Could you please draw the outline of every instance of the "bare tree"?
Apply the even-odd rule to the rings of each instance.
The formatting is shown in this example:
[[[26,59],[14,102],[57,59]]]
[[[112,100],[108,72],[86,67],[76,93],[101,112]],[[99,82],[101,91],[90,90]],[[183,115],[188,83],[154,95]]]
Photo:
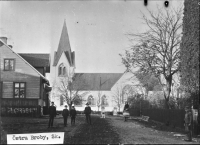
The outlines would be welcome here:
[[[89,93],[88,91],[84,91],[88,85],[84,79],[84,78],[80,77],[84,74],[79,73],[81,74],[75,74],[71,80],[68,76],[67,78],[67,76],[60,78],[59,82],[57,82],[57,89],[60,96],[64,97],[64,100],[68,105],[71,110],[71,106],[73,102],[80,102],[84,101],[83,97]]]
[[[101,107],[102,103],[102,90],[101,90],[103,85],[110,79],[108,79],[102,82],[101,77],[100,78],[99,88],[97,101],[98,112],[100,107]]]
[[[101,107],[101,101],[102,91],[100,89],[98,92],[97,104],[98,110],[99,112],[99,108]]]
[[[163,85],[161,80],[161,76],[163,76],[166,83],[166,91],[162,85],[162,88],[164,93],[165,101],[166,108],[169,108],[169,101],[171,90],[172,80],[172,76],[179,71],[180,65],[180,48],[179,48],[181,40],[182,16],[182,8],[176,9],[178,10],[172,9],[166,9],[163,11],[158,8],[158,12],[156,13],[149,11],[150,16],[147,18],[143,13],[143,19],[148,28],[148,30],[142,33],[129,33],[128,35],[132,43],[131,50],[126,50],[125,55],[121,55],[122,59],[122,62],[130,72],[132,68],[139,67],[142,72],[148,73],[153,75],[158,78],[160,84]]]
[[[113,93],[112,97],[114,102],[117,104],[118,110],[120,113],[120,109],[123,103],[124,96],[123,87],[121,86],[117,86],[114,92]]]

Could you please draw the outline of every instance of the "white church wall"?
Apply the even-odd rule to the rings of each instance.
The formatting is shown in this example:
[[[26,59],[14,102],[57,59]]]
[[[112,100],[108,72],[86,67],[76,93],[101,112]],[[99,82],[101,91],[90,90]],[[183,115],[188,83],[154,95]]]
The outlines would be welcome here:
[[[50,82],[52,87],[52,90],[50,96],[50,100],[54,102],[55,105],[57,110],[61,110],[63,109],[65,104],[63,102],[63,105],[60,105],[60,96],[59,92],[54,88],[59,85],[59,79],[62,78],[58,76],[58,73],[59,65],[63,63],[63,64],[66,68],[66,73],[67,73],[65,77],[68,77],[70,74],[71,69],[68,61],[64,53],[63,52],[57,64],[57,66],[53,66],[53,62],[50,63],[52,63],[51,68]]]

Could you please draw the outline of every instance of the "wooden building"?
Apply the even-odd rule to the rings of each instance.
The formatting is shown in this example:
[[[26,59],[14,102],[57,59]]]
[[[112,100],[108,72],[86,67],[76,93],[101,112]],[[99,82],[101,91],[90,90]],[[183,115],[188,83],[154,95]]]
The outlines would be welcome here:
[[[13,115],[11,116],[20,115],[24,116],[28,115],[35,116],[40,116],[42,112],[41,108],[48,105],[48,93],[51,89],[49,86],[49,81],[45,77],[45,73],[49,71],[48,62],[45,60],[43,60],[37,58],[39,55],[28,54],[19,54],[13,51],[11,46],[7,45],[7,37],[0,37],[0,74],[1,90],[0,94],[1,100],[1,111],[2,115]]]

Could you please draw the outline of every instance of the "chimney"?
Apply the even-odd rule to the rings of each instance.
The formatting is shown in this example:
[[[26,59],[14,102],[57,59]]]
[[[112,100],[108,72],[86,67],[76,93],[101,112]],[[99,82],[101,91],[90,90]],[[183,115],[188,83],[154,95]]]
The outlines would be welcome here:
[[[6,44],[7,44],[7,37],[0,37],[1,40]]]
[[[7,45],[11,48],[13,48],[13,46],[11,45]]]

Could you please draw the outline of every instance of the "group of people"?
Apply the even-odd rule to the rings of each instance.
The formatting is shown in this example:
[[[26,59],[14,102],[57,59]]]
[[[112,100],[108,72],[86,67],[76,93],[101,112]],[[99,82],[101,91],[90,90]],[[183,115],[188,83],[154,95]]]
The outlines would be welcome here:
[[[64,121],[64,127],[68,126],[67,125],[67,120],[70,115],[71,119],[71,125],[75,125],[75,120],[77,112],[76,111],[74,104],[73,103],[71,108],[69,112],[68,107],[66,104],[65,107],[62,112],[62,114]],[[51,102],[51,106],[49,108],[49,121],[48,128],[53,127],[53,123],[54,119],[56,116],[56,107],[54,106],[54,102]],[[89,103],[86,103],[87,106],[85,108],[84,113],[86,116],[86,120],[88,124],[91,124],[91,115],[90,117],[91,111],[91,106],[90,108]]]
[[[187,106],[185,109],[186,112],[184,121],[185,123],[185,130],[187,134],[188,139],[184,139],[187,141],[192,141],[192,126],[191,128],[192,120],[192,116],[191,109]],[[66,128],[67,124],[67,120],[69,115],[71,118],[71,125],[75,124],[76,112],[74,105],[73,104],[69,112],[68,107],[66,104],[64,110],[63,108],[62,115],[64,119],[64,125]],[[56,118],[56,107],[54,106],[54,102],[52,102],[50,107],[49,108],[49,123],[48,128],[53,127],[53,122],[55,116]],[[86,117],[86,122],[91,125],[91,106],[90,108],[89,103],[86,103],[86,107],[85,108],[84,113]],[[129,112],[129,106],[128,102],[126,102],[123,112]],[[100,118],[105,118],[105,109],[103,106],[101,112],[102,117]],[[127,118],[125,116],[125,122]]]
[[[74,125],[75,123],[76,114],[77,114],[76,110],[74,106],[74,104],[72,104],[72,106],[69,112],[68,107],[69,106],[65,105],[65,109],[63,109],[62,114],[64,121],[64,127],[68,126],[67,125],[67,120],[70,115],[71,119],[71,125]],[[53,123],[54,119],[56,116],[56,107],[54,106],[54,102],[51,102],[51,106],[49,108],[49,121],[48,128],[53,127]],[[86,106],[84,110],[84,113],[86,117],[86,122],[91,125],[91,116],[90,116],[92,111],[91,110],[91,106],[90,108],[89,103],[86,103]],[[101,113],[102,117],[100,118],[105,118],[105,107],[102,107],[101,109]],[[128,101],[124,107],[124,111],[128,111],[129,108]],[[126,120],[126,117],[125,118]]]

